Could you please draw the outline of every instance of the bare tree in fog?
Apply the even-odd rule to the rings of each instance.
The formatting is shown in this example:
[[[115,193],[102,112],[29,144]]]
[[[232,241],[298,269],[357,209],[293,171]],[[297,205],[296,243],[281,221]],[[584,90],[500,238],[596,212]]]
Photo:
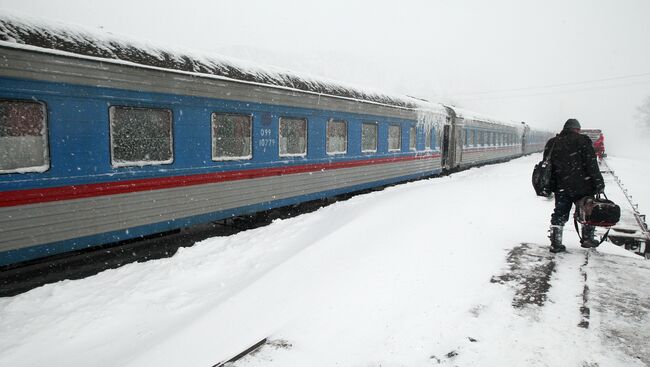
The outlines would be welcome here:
[[[650,95],[645,98],[643,103],[637,107],[638,114],[637,115],[638,121],[637,125],[639,131],[643,133],[646,137],[650,137]]]

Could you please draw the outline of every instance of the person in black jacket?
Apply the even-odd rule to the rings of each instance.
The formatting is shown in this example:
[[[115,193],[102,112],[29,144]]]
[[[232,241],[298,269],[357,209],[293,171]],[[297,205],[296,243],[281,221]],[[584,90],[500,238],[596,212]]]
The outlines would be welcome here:
[[[579,133],[581,127],[579,121],[573,118],[567,120],[561,132],[547,142],[544,151],[544,157],[550,156],[552,168],[552,185],[555,196],[555,207],[551,219],[550,235],[551,245],[550,251],[554,253],[565,251],[565,247],[562,243],[563,226],[567,222],[572,205],[578,200],[586,196],[592,196],[604,190],[604,181],[599,169],[594,149],[590,138]],[[581,246],[587,248],[598,246],[598,242],[594,239],[595,231],[594,226],[584,225],[582,229],[582,237]]]

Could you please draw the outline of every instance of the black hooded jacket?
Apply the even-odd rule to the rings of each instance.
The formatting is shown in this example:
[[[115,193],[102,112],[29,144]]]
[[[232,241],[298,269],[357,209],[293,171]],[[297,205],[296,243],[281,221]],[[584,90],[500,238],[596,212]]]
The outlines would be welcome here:
[[[597,163],[595,152],[590,138],[575,131],[570,129],[566,129],[547,142],[544,152],[544,158],[551,154],[553,192],[557,193],[561,192],[575,197],[581,197],[595,194],[604,189],[604,182]]]

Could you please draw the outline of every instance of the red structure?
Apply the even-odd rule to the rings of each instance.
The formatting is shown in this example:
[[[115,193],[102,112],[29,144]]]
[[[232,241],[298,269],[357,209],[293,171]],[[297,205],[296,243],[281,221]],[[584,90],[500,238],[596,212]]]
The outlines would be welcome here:
[[[599,159],[601,161],[605,154],[604,138],[604,135],[601,133],[597,139],[594,143],[594,148]]]
[[[592,140],[594,148],[599,160],[600,160],[607,155],[605,153],[604,136],[600,129],[581,129],[580,133],[586,135]]]

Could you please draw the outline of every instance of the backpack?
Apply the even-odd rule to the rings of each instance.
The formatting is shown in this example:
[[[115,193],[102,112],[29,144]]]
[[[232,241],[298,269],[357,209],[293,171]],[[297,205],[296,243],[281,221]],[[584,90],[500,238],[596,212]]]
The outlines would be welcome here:
[[[552,193],[553,189],[552,184],[552,165],[550,161],[551,154],[554,147],[554,143],[546,158],[534,166],[532,177],[532,184],[535,191],[538,196],[549,197]]]

